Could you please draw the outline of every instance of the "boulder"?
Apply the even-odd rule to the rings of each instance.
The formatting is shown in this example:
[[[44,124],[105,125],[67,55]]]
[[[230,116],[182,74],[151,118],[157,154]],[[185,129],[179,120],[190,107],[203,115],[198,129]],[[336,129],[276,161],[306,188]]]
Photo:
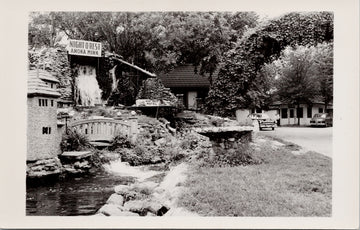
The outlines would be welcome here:
[[[124,209],[120,206],[112,204],[107,204],[100,208],[98,212],[99,213],[101,213],[105,215],[106,216],[139,216],[138,214],[131,212],[128,211]]]
[[[116,185],[114,189],[116,193],[123,196],[127,194],[130,190],[130,186],[126,185],[118,185],[117,187]]]
[[[148,202],[144,203],[144,208],[150,213],[152,213],[158,216],[161,216],[165,214],[169,209],[170,208],[166,206],[161,204],[160,202],[156,201],[146,201]]]
[[[116,193],[112,194],[109,198],[106,203],[109,204],[113,204],[117,205],[122,206],[124,202],[124,198],[123,196]]]
[[[144,200],[131,200],[127,202],[124,205],[125,210],[129,210],[129,211],[137,213],[142,216],[146,215],[148,211],[146,207],[147,206],[147,202]]]

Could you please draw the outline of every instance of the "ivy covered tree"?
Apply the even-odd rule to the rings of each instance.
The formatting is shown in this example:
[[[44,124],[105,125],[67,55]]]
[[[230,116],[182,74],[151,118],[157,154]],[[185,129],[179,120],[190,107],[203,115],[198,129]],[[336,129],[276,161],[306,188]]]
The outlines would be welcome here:
[[[243,38],[239,40],[235,48],[227,52],[224,56],[224,61],[218,75],[210,89],[206,104],[208,112],[228,116],[233,116],[236,109],[245,108],[264,107],[271,102],[272,93],[268,85],[270,80],[266,78],[267,75],[262,73],[265,64],[277,59],[280,55],[282,50],[287,46],[305,45],[315,45],[327,41],[333,41],[333,14],[329,12],[318,12],[316,13],[291,13],[265,23],[257,27],[256,29],[245,34]]]

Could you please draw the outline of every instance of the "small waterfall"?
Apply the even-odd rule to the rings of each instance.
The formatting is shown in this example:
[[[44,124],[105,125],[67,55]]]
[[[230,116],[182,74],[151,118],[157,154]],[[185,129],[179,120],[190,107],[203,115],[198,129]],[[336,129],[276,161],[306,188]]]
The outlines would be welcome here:
[[[96,77],[96,68],[92,66],[80,66],[79,68],[78,75],[76,78],[76,91],[75,93],[76,97],[76,101],[80,104],[86,106],[95,106],[93,105],[98,104],[102,103],[101,97],[102,91],[99,87]]]
[[[145,171],[143,167],[139,166],[130,166],[128,163],[119,161],[114,161],[104,165],[105,170],[110,173],[119,175],[124,176],[128,176],[137,178],[140,182],[144,180],[160,173],[162,173],[158,171],[146,170]]]

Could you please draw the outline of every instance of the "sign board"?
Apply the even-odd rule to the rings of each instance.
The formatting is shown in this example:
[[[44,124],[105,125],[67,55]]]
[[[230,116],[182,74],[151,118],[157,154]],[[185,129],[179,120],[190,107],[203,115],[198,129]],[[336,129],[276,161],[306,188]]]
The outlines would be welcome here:
[[[96,42],[81,40],[77,40],[69,39],[69,42],[67,48],[70,55],[90,56],[95,57],[101,57],[101,53],[102,45],[100,42]]]

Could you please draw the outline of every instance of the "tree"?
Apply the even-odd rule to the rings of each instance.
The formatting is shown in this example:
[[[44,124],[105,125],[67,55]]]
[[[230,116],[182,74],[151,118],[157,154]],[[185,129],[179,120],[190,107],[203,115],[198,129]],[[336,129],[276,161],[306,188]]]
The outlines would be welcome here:
[[[318,95],[319,83],[316,73],[314,64],[314,59],[313,48],[310,48],[302,46],[296,46],[295,48],[287,47],[284,51],[280,59],[274,63],[278,64],[277,65],[278,73],[279,78],[278,78],[276,83],[277,89],[277,93],[279,97],[282,101],[292,105],[296,105],[298,110],[300,106],[300,103],[304,102],[311,105],[312,100]],[[300,119],[298,116],[298,125],[300,125]]]
[[[285,47],[290,46],[294,47],[297,45],[314,45],[326,41],[331,42],[333,38],[333,14],[330,12],[318,12],[314,13],[291,13],[270,21],[264,23],[254,29],[244,33],[244,36],[237,42],[235,47],[224,54],[223,63],[218,75],[210,89],[206,105],[208,112],[226,116],[233,115],[236,109],[256,107],[264,107],[270,102],[268,92],[266,75],[262,74],[263,67],[266,63],[270,63],[278,58]]]
[[[314,63],[316,70],[316,75],[318,76],[319,84],[319,94],[322,98],[324,100],[325,106],[325,111],[326,111],[329,103],[333,101],[333,43],[322,43],[324,44],[320,44],[315,48],[314,55]]]

